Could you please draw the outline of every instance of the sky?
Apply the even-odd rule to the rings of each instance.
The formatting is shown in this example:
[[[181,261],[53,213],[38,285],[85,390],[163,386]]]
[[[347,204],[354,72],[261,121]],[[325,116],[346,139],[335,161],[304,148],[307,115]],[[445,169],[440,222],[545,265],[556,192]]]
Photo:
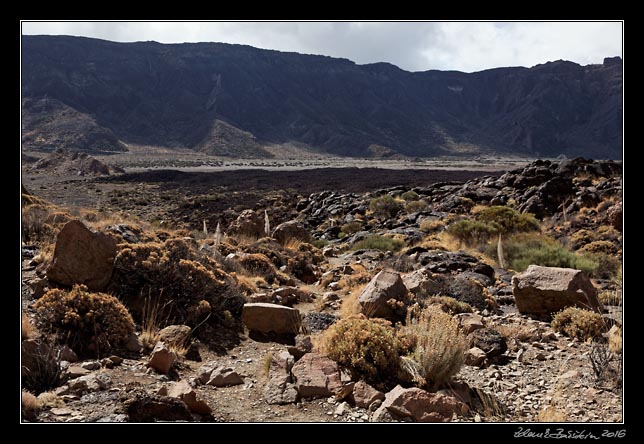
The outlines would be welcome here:
[[[388,62],[408,71],[423,71],[433,69],[472,72],[503,66],[531,66],[560,59],[572,61],[584,65],[601,63],[605,57],[622,56],[622,22],[611,22],[22,22],[22,33],[84,36],[122,42],[147,41],[151,40],[163,43],[204,42],[218,42],[244,44],[261,48],[346,58],[359,64]]]

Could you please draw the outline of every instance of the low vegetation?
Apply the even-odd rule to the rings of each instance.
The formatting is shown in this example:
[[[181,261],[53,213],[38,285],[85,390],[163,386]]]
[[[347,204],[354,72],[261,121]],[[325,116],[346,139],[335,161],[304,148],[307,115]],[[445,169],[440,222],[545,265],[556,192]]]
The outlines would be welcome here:
[[[398,239],[393,238],[385,236],[377,235],[372,235],[360,241],[356,242],[353,246],[354,250],[370,249],[374,249],[383,251],[387,251],[396,252],[400,250],[404,247],[404,242]]]
[[[552,328],[556,331],[562,333],[570,337],[584,341],[591,340],[600,336],[605,328],[605,323],[600,314],[592,311],[575,307],[569,307],[553,315]]]
[[[393,387],[397,382],[400,369],[400,355],[405,353],[406,346],[388,321],[380,319],[368,319],[362,315],[355,315],[338,321],[326,330],[322,338],[321,347],[324,353],[339,364],[350,369],[359,377],[365,378],[369,383],[380,386],[384,385]]]
[[[41,327],[45,331],[54,334],[78,353],[100,356],[125,343],[134,331],[134,321],[126,308],[116,297],[106,294],[89,292],[84,285],[75,285],[71,291],[55,289],[49,291],[34,304]]]
[[[403,204],[389,195],[384,195],[384,196],[373,198],[370,202],[369,208],[376,217],[383,218],[388,218],[395,217],[403,208]]]
[[[460,331],[458,323],[453,317],[434,306],[430,306],[424,309],[417,308],[408,310],[407,320],[403,331],[411,343],[412,352],[402,359],[402,367],[412,375],[413,379],[419,386],[434,389],[441,388],[459,371],[464,362],[464,354],[467,348],[467,342],[464,335]]]
[[[427,305],[436,305],[440,307],[443,311],[452,315],[462,313],[472,313],[473,309],[471,305],[465,302],[459,301],[452,297],[442,296],[432,296],[427,299],[425,303]]]

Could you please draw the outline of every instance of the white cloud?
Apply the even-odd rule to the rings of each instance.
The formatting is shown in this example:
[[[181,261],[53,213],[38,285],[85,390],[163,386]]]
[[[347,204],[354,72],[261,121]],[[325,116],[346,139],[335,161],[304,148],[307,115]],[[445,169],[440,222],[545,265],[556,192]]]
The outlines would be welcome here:
[[[563,59],[582,64],[601,63],[604,57],[622,54],[622,22],[616,22],[22,22],[23,34],[61,34],[85,36],[117,41],[140,41],[153,40],[164,43],[216,41],[221,42],[245,44],[262,48],[326,55],[347,58],[359,63],[389,62],[409,71],[419,71],[431,69],[457,70],[469,72],[503,66],[532,66],[554,60]]]

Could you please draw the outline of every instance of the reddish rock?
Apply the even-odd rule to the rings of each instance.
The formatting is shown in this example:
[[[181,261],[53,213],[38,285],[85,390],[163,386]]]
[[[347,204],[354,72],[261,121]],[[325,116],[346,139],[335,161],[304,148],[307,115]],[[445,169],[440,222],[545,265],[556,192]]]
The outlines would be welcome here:
[[[169,345],[183,346],[187,344],[188,339],[189,339],[192,332],[192,328],[186,325],[171,325],[166,327],[159,331],[159,340]]]
[[[296,309],[275,304],[265,303],[246,303],[243,308],[242,315],[242,321],[249,331],[257,331],[263,333],[271,333],[296,335],[299,333],[301,322],[300,312]]]
[[[264,389],[264,397],[267,403],[272,405],[275,404],[282,405],[296,402],[298,395],[296,388],[291,376],[291,370],[294,364],[294,357],[287,352],[281,352],[272,356],[269,369],[269,380]]]
[[[170,350],[164,343],[158,342],[155,346],[151,354],[148,364],[148,366],[152,368],[158,372],[163,374],[167,374],[170,370],[176,361],[177,357],[175,353]]]
[[[550,315],[569,306],[575,306],[600,312],[600,304],[597,298],[597,291],[584,271],[566,268],[548,267],[530,265],[525,272],[517,274],[512,278],[513,292],[518,310],[523,314]]]
[[[378,400],[385,401],[385,394],[377,390],[365,382],[361,380],[354,385],[353,390],[353,398],[355,402],[356,406],[363,408],[368,408],[374,401]]]
[[[101,291],[106,287],[112,275],[114,262],[117,252],[117,242],[112,236],[101,233],[94,233],[87,229],[83,223],[78,220],[72,220],[63,226],[57,237],[52,263],[47,272],[48,281],[68,286],[75,284],[85,284],[90,291]]]
[[[406,298],[407,290],[399,273],[389,270],[383,270],[374,276],[374,277],[364,289],[358,299],[361,313],[369,317],[379,317],[392,320],[397,320],[397,314],[388,302],[389,300],[402,301]]]
[[[342,385],[340,372],[337,363],[326,356],[316,353],[307,353],[293,366],[292,373],[296,387],[301,398],[326,397],[333,396],[342,389]]]
[[[273,230],[272,237],[283,244],[292,239],[310,243],[312,239],[310,232],[302,223],[294,220],[282,223]]]
[[[411,388],[405,389],[398,385],[393,390],[386,394],[386,398],[382,404],[374,414],[373,421],[379,421],[379,418],[386,416],[384,411],[388,411],[393,416],[399,418],[409,418],[416,422],[446,422],[450,421],[454,413],[460,413],[463,408],[463,404],[454,397],[440,393],[431,393],[418,388]]]
[[[188,407],[190,411],[197,413],[206,415],[212,413],[212,410],[207,403],[201,400],[197,399],[197,395],[194,389],[189,384],[186,380],[182,380],[173,384],[168,391],[168,396],[182,400]]]

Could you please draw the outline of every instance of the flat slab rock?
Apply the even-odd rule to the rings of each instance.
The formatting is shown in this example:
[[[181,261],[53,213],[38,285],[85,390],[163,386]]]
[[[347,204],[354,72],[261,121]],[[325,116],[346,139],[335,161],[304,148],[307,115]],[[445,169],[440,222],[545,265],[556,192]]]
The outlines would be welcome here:
[[[255,331],[263,333],[289,334],[298,335],[301,325],[301,319],[299,310],[275,304],[267,303],[247,303],[243,306],[242,317],[242,321],[249,331]]]
[[[334,395],[342,389],[342,385],[340,371],[336,362],[325,356],[317,353],[307,353],[293,366],[292,373],[295,383],[296,388],[301,398],[329,397]]]
[[[454,413],[460,413],[463,408],[463,404],[454,397],[441,393],[433,393],[417,388],[410,388],[406,389],[398,385],[394,389],[387,393],[385,399],[380,407],[376,410],[371,418],[372,422],[381,422],[386,416],[387,411],[395,418],[408,418],[415,422],[449,422]]]

